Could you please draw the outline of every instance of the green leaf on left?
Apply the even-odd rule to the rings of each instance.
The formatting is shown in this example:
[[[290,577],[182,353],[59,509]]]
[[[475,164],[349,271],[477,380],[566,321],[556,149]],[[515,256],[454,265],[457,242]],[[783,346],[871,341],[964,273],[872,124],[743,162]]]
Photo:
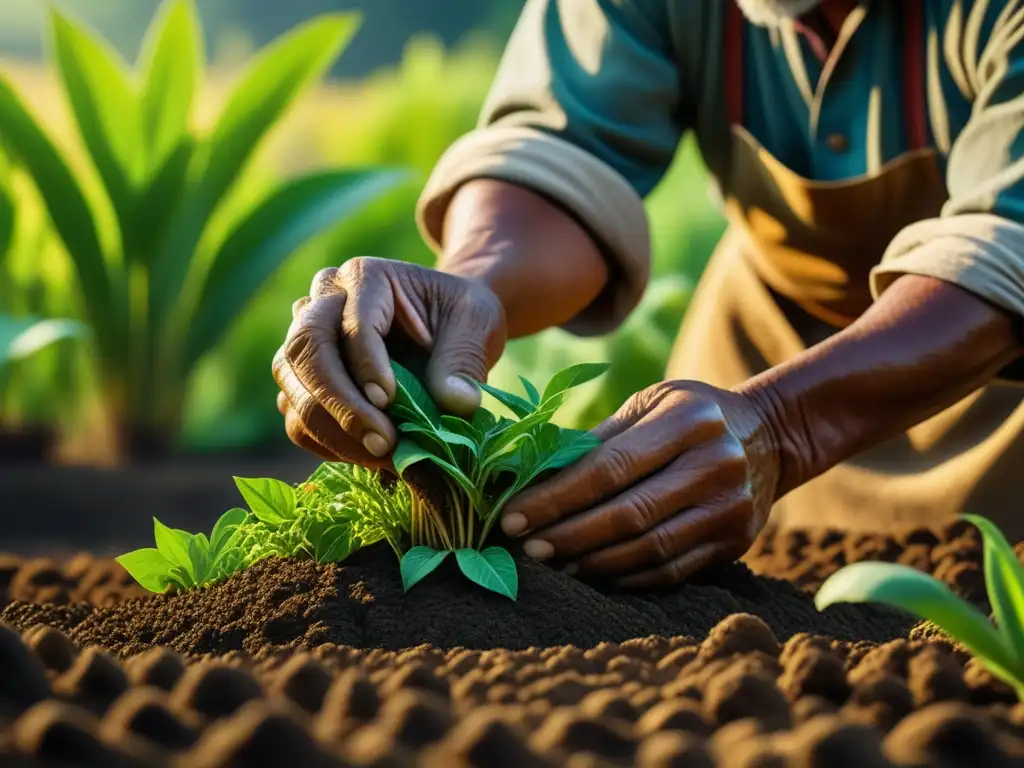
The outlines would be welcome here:
[[[451,552],[444,550],[437,550],[424,546],[419,546],[409,549],[402,558],[400,564],[400,571],[404,589],[407,592],[424,578],[436,570]]]
[[[488,590],[495,592],[516,601],[518,590],[518,577],[514,560],[503,547],[490,547],[481,551],[470,549],[460,549],[456,551],[456,559],[461,571],[467,578]]]
[[[161,593],[166,590],[170,582],[169,576],[172,565],[156,548],[143,548],[119,556],[114,559],[128,572],[128,574],[146,590],[156,593]]]

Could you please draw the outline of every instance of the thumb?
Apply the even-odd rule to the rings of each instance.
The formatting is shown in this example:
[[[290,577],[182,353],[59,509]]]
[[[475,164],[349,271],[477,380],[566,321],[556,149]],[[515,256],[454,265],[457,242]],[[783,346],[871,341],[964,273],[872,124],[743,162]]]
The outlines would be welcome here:
[[[480,312],[471,312],[457,318],[451,318],[437,331],[433,348],[426,370],[426,383],[428,391],[443,411],[465,417],[470,416],[480,406],[481,392],[474,382],[485,382],[489,371],[497,361],[503,351],[505,339],[500,323]]]

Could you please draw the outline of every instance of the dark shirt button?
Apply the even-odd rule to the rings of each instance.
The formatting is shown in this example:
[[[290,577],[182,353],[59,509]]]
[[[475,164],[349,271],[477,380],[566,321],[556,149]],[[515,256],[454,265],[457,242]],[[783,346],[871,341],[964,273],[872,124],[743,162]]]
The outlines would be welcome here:
[[[849,147],[849,141],[845,135],[839,133],[835,133],[828,136],[826,140],[827,147],[832,151],[838,154],[845,153]]]

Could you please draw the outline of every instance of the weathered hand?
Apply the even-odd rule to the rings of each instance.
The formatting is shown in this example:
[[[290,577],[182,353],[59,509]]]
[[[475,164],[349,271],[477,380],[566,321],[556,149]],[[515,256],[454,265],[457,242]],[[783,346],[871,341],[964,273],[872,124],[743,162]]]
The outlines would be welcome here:
[[[503,513],[502,526],[508,535],[528,536],[525,553],[538,559],[567,563],[566,570],[580,577],[609,580],[626,587],[649,587],[673,584],[706,567],[735,560],[748,549],[768,518],[779,476],[779,454],[774,437],[756,405],[746,396],[695,382],[675,381],[655,385],[635,395],[613,416],[595,429],[603,444],[575,465],[513,498]]]
[[[478,282],[406,263],[373,258],[358,258],[347,261],[341,268],[324,269],[315,276],[309,295],[293,304],[293,322],[273,362],[274,377],[281,391],[276,400],[291,441],[329,461],[342,460],[372,467],[387,467],[396,439],[396,430],[383,411],[395,396],[395,382],[389,356],[399,341],[429,353],[424,385],[442,408],[457,415],[470,414],[479,404],[479,390],[463,377],[484,380],[503,350],[506,337],[503,309],[495,294]]]

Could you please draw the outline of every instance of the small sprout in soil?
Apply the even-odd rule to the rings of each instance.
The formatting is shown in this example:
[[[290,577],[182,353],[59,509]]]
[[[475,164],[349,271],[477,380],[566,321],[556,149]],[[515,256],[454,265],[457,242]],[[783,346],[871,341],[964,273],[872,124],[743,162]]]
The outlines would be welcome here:
[[[826,580],[816,595],[815,602],[819,611],[837,603],[880,602],[912,613],[936,626],[979,658],[991,673],[1014,688],[1019,698],[1024,702],[1024,570],[1012,548],[996,525],[982,516],[962,516],[979,529],[983,538],[984,568],[988,598],[994,610],[995,625],[974,606],[958,597],[942,582],[929,575],[900,564],[873,562],[856,563],[845,567]]]
[[[608,364],[576,364],[556,374],[541,393],[531,382],[521,377],[526,398],[483,384],[478,385],[510,411],[516,418],[497,417],[481,406],[469,420],[442,414],[415,376],[400,365],[393,363],[398,392],[390,413],[402,435],[393,454],[394,468],[409,482],[408,469],[417,464],[430,464],[438,481],[436,488],[420,489],[410,483],[411,501],[410,537],[412,546],[401,560],[401,574],[407,591],[440,566],[450,552],[455,552],[457,564],[465,576],[481,586],[515,600],[519,582],[512,557],[502,547],[483,548],[507,501],[546,473],[569,466],[598,445],[598,439],[589,432],[560,427],[550,422],[569,390],[597,378],[607,370]]]
[[[154,518],[155,548],[138,549],[116,559],[144,589],[160,593],[171,587],[188,591],[215,583],[272,556],[310,558],[322,564],[342,561],[359,548],[386,540],[399,558],[402,554],[402,544],[408,534],[411,495],[402,482],[386,489],[377,472],[349,464],[323,463],[306,482],[294,487],[275,479],[234,478],[237,486],[249,509],[234,508],[222,514],[209,537],[167,527]]]

